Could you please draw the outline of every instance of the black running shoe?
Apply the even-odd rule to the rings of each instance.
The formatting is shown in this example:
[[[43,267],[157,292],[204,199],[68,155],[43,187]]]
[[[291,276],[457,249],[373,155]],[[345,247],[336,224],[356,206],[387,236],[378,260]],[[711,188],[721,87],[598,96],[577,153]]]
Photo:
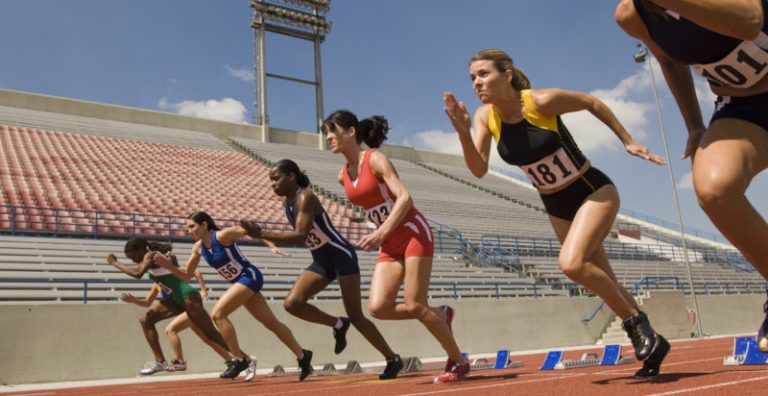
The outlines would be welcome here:
[[[226,360],[225,363],[226,367],[227,367],[224,372],[220,373],[219,377],[222,379],[226,379],[230,377],[226,377],[227,373],[229,372],[234,361],[230,360]]]
[[[309,350],[303,350],[303,354],[301,358],[297,359],[300,370],[299,380],[302,381],[311,374],[313,369],[311,365],[312,355],[313,357],[313,352]]]
[[[339,317],[342,322],[342,326],[339,330],[334,328],[333,333],[335,340],[335,346],[334,350],[335,354],[339,354],[345,349],[347,345],[346,334],[350,326],[350,320],[345,317]]]
[[[382,380],[395,379],[402,368],[403,368],[404,364],[399,355],[397,355],[393,358],[386,360],[386,366],[383,372],[379,375],[379,379]]]
[[[644,380],[653,379],[658,377],[661,364],[671,349],[669,342],[661,335],[657,335],[660,344],[657,347],[643,363],[643,367],[634,374],[634,378]]]
[[[645,361],[657,346],[658,342],[657,336],[650,323],[645,313],[644,314],[641,310],[638,317],[629,317],[622,322],[622,327],[627,333],[633,345],[636,359],[639,361]]]
[[[250,361],[246,358],[241,358],[241,359],[228,362],[228,369],[224,372],[220,374],[220,378],[228,379],[232,379],[237,377],[240,373],[248,368]]]

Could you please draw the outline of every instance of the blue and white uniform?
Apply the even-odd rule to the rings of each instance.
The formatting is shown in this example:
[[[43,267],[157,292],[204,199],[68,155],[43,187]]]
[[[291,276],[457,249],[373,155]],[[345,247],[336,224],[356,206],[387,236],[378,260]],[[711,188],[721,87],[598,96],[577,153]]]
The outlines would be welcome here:
[[[321,212],[313,217],[313,226],[307,237],[305,243],[312,253],[313,263],[306,269],[333,280],[338,276],[353,275],[360,273],[358,262],[355,250],[347,240],[343,238],[333,225],[326,211],[321,206]],[[285,213],[288,220],[295,230],[297,214],[296,198],[289,204],[286,200],[285,207]],[[296,194],[297,196],[303,189],[299,189]]]
[[[212,231],[211,244],[210,248],[206,247],[204,243],[201,243],[201,255],[209,265],[216,269],[221,276],[231,283],[240,283],[257,293],[261,291],[264,282],[262,274],[258,268],[252,264],[240,250],[236,243],[229,246],[224,246],[216,238],[217,231]]]

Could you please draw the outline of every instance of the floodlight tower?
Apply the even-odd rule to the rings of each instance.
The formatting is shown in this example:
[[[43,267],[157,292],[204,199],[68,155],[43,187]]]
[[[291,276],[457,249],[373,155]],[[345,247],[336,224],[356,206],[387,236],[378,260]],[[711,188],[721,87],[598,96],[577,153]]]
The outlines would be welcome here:
[[[315,86],[316,98],[316,126],[318,134],[318,146],[321,150],[324,146],[320,130],[323,118],[322,78],[321,73],[320,45],[330,31],[332,22],[326,20],[324,14],[330,10],[330,0],[282,0],[282,4],[277,4],[277,0],[251,0],[252,13],[251,26],[254,30],[254,44],[255,60],[254,65],[256,81],[255,88],[255,106],[257,114],[257,123],[261,128],[261,139],[264,143],[269,141],[269,121],[267,111],[266,88],[266,81],[267,77]],[[267,31],[313,42],[314,46],[314,59],[315,77],[313,81],[267,72],[265,58],[265,37]]]

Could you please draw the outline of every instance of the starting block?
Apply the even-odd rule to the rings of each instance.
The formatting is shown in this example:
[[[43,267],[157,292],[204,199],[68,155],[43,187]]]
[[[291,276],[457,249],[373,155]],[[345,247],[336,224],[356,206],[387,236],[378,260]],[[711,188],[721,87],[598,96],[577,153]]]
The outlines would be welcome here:
[[[726,365],[762,365],[768,363],[768,354],[764,353],[759,350],[758,345],[754,337],[738,337],[734,339],[734,344],[733,355],[725,357],[723,364]]]
[[[362,373],[364,371],[357,360],[350,360],[344,369],[337,369],[333,363],[326,363],[320,370],[316,370],[313,366],[312,374],[318,376],[327,376]],[[280,365],[276,365],[268,376],[273,377],[279,377],[293,375],[297,375],[301,371],[298,369],[286,369]]]
[[[403,367],[400,371],[400,373],[411,373],[418,372],[422,368],[423,364],[418,357],[407,357],[402,359],[403,363]]]
[[[621,355],[621,346],[617,344],[604,345],[602,358],[596,353],[584,353],[579,360],[563,360],[563,351],[550,351],[546,356],[540,370],[556,370],[569,369],[598,366],[610,366],[631,363],[635,361],[634,357],[623,358]]]
[[[470,367],[472,371],[479,370],[495,369],[518,368],[524,366],[524,362],[511,360],[510,357],[509,350],[499,350],[496,355],[496,359],[494,363],[490,363],[485,359],[476,359],[470,363]]]

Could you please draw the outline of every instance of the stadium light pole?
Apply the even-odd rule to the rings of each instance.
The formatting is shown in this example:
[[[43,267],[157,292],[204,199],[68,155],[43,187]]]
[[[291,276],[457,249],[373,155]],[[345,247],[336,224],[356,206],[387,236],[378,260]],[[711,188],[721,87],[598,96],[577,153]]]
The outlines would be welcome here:
[[[635,62],[644,64],[647,60],[647,69],[650,76],[652,90],[654,95],[658,117],[658,120],[667,161],[667,167],[674,198],[676,212],[680,229],[680,235],[682,244],[690,291],[694,307],[694,313],[696,320],[696,326],[697,338],[702,338],[703,334],[697,298],[694,285],[689,257],[683,220],[674,175],[673,168],[667,141],[666,132],[663,119],[660,100],[657,89],[653,66],[652,58],[649,52],[641,43],[637,43],[638,51],[633,57]]]
[[[316,131],[318,135],[318,148],[324,149],[324,142],[320,133],[323,117],[323,98],[320,49],[320,45],[330,31],[332,23],[325,18],[324,14],[330,10],[330,0],[282,0],[282,4],[277,4],[276,0],[251,0],[252,11],[251,26],[254,30],[254,43],[255,105],[257,116],[257,122],[261,128],[261,139],[264,143],[269,141],[269,121],[267,111],[266,78],[273,78],[315,86],[316,114]],[[266,32],[270,32],[313,42],[314,56],[314,80],[309,80],[266,72],[265,41]]]

